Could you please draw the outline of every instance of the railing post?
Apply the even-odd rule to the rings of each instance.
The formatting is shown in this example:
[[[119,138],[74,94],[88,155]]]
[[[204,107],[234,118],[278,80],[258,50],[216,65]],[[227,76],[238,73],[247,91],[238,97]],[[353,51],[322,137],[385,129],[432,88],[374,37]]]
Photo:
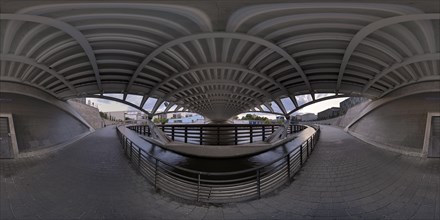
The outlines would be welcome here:
[[[271,125],[271,133],[275,132],[274,131],[274,125]]]
[[[238,128],[236,124],[235,126],[235,145],[239,144],[238,143]]]
[[[198,175],[198,180],[197,195],[197,201],[199,201],[200,187],[201,178],[201,174],[199,172]]]
[[[174,126],[170,127],[172,128],[171,137],[174,142],[175,138],[175,136],[174,138],[175,132],[175,127]]]
[[[201,146],[203,143],[203,128],[204,127],[200,126],[199,137],[199,141]]]
[[[292,125],[289,125],[290,129],[290,133],[292,134],[293,133],[293,129]]]
[[[250,143],[253,143],[253,126],[250,126]]]
[[[260,186],[261,186],[260,181],[260,170],[258,169],[256,174],[257,176],[257,189],[258,199],[262,198],[261,197],[261,193],[260,189],[261,191]]]
[[[220,127],[217,127],[217,145],[220,145]]]
[[[133,142],[130,142],[130,161],[132,161],[132,156],[133,146]]]
[[[187,138],[188,140],[187,134],[188,136],[187,132],[188,134],[188,128],[185,124],[184,129],[184,143],[187,143]]]
[[[155,160],[156,158],[155,163],[155,169],[154,184],[155,190],[157,190],[157,183],[158,169],[158,160],[156,157]]]
[[[307,155],[307,160],[309,157],[309,139],[307,139],[307,149],[306,147]]]
[[[139,146],[138,151],[138,172],[140,173],[141,172],[140,168],[141,164],[140,166],[141,162],[141,149]]]
[[[262,140],[265,141],[265,130],[266,126],[264,124],[262,127]]]
[[[300,164],[302,168],[303,162],[303,144],[301,144],[300,147]]]
[[[291,180],[291,173],[290,158],[290,154],[289,152],[286,156],[287,162],[287,171],[289,183]]]

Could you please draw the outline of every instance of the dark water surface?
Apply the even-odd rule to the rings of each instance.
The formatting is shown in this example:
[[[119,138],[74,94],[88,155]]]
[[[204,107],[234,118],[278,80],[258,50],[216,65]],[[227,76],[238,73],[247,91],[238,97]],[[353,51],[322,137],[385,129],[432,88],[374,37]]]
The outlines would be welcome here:
[[[208,172],[231,172],[244,170],[266,165],[281,157],[288,152],[298,148],[297,144],[293,144],[292,141],[268,151],[255,155],[233,158],[220,158],[220,159],[196,157],[183,155],[164,149],[156,145],[154,145],[139,137],[137,133],[128,129],[125,132],[129,139],[132,140],[148,153],[170,165],[177,166],[197,171]]]

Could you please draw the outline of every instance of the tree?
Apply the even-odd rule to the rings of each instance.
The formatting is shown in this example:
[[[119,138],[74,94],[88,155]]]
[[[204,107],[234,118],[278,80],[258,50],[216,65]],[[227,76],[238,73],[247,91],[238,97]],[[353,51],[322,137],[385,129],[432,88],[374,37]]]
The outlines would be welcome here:
[[[153,121],[154,123],[159,124],[165,124],[169,121],[168,120],[167,118],[154,118]]]
[[[259,116],[254,114],[247,114],[241,118],[243,119],[241,120],[257,120],[266,122],[267,119],[270,123],[270,120],[266,117]]]
[[[101,112],[99,112],[101,118],[106,119],[108,119],[108,117],[107,113]]]

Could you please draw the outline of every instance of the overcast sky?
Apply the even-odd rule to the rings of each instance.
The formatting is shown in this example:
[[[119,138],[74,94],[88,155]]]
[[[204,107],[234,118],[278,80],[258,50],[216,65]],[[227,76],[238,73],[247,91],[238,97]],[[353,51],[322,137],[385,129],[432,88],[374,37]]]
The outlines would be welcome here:
[[[136,109],[124,104],[104,99],[88,98],[86,99],[89,100],[97,107],[98,107],[100,111],[104,112],[119,111],[136,111]],[[339,107],[339,103],[347,98],[337,98],[335,99],[327,100],[310,105],[294,113],[294,115],[299,114],[312,113],[316,114],[319,112],[332,107]],[[133,103],[139,105],[141,101],[142,97],[134,96],[128,96],[126,99]],[[147,101],[145,105],[144,104],[144,109],[148,110],[152,110],[155,100],[151,99]],[[274,115],[261,113],[259,114],[267,117],[273,119],[277,116]],[[111,97],[122,98],[122,95],[115,94]],[[165,107],[162,106],[158,109],[162,109]],[[305,99],[304,102],[308,102]],[[238,116],[241,117],[243,114]],[[285,107],[289,108],[288,106]],[[309,98],[304,98],[307,99]],[[298,101],[301,102],[303,101]],[[290,104],[285,104],[288,105]]]

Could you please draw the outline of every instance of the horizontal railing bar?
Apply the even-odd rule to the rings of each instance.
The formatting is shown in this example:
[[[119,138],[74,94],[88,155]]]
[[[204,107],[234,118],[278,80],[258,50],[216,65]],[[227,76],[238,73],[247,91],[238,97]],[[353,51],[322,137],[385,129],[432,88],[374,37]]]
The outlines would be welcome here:
[[[314,149],[319,137],[320,132],[319,127],[314,127],[315,132],[303,142],[287,153],[267,164],[256,167],[238,171],[228,172],[204,172],[193,170],[170,164],[160,159],[146,151],[130,140],[118,129],[118,136],[123,147],[124,153],[130,160],[131,165],[152,184],[161,189],[173,195],[186,199],[215,203],[237,201],[253,198],[259,198],[263,195],[270,192],[284,184],[292,178],[295,174],[299,172],[302,165],[308,158]],[[146,133],[146,129],[137,127],[135,132],[142,132]],[[189,140],[194,139],[197,141],[199,137],[194,137],[190,136],[185,137]],[[265,132],[266,135],[271,132]]]

